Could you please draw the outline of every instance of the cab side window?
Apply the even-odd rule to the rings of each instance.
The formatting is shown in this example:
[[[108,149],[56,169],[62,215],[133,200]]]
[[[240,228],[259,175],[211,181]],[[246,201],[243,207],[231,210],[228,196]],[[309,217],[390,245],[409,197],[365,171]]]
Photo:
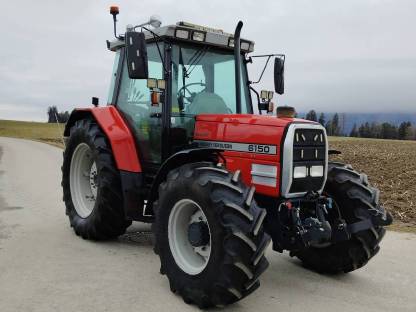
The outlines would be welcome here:
[[[155,114],[162,113],[162,102],[157,105],[152,105],[151,100],[151,91],[147,86],[147,79],[130,79],[125,63],[123,67],[121,82],[117,103],[118,108],[120,109],[132,128],[134,129],[144,161],[155,163],[160,163],[161,151],[161,118],[154,118]],[[159,53],[155,44],[150,44],[147,46],[149,78],[163,79],[163,68]]]

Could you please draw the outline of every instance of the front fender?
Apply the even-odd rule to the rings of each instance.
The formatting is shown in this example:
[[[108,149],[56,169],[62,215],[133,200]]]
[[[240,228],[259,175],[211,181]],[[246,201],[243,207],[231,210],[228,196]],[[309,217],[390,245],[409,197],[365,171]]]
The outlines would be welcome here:
[[[168,173],[173,169],[185,164],[195,162],[205,161],[214,162],[218,162],[220,157],[225,163],[225,161],[220,153],[224,151],[223,150],[212,148],[193,148],[191,149],[183,150],[176,153],[170,157],[163,163],[159,169],[153,182],[148,196],[147,205],[144,214],[147,216],[153,216],[153,203],[158,197],[158,188],[161,183],[166,179]]]

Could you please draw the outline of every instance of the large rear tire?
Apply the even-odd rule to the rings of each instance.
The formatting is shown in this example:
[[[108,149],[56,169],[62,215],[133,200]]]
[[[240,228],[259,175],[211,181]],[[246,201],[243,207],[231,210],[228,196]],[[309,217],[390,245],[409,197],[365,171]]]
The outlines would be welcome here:
[[[264,254],[271,239],[264,233],[263,226],[266,211],[258,207],[253,198],[255,188],[249,188],[241,182],[238,171],[233,174],[210,163],[195,163],[182,166],[170,172],[165,182],[160,185],[158,201],[154,205],[156,219],[153,228],[156,238],[155,252],[159,255],[161,263],[161,273],[167,275],[172,291],[181,295],[186,303],[193,303],[202,308],[227,305],[242,299],[259,287],[259,277],[269,265]],[[195,223],[195,218],[200,221]]]
[[[351,166],[335,162],[330,162],[328,170],[328,178],[325,186],[324,193],[333,199],[346,223],[350,224],[379,215],[386,215],[386,224],[391,223],[391,217],[379,203],[379,190],[369,185],[366,175],[353,170]],[[347,273],[362,267],[373,257],[376,255],[380,248],[379,244],[385,234],[385,229],[381,226],[375,226],[369,229],[352,234],[351,240],[333,244],[327,247],[312,247],[293,253],[303,262],[305,266],[321,273],[331,273],[331,274],[343,272]]]
[[[101,240],[114,238],[124,233],[131,222],[126,220],[123,209],[123,198],[121,188],[120,174],[116,167],[109,142],[97,124],[89,119],[83,119],[76,122],[70,131],[70,135],[63,156],[62,177],[63,197],[66,207],[66,213],[76,234],[84,239]]]

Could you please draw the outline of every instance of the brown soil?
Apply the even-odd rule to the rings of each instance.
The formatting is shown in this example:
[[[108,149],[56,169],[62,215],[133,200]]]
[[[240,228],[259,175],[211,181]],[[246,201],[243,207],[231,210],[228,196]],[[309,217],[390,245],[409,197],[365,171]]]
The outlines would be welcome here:
[[[373,139],[341,138],[330,138],[330,148],[339,150],[343,154],[331,156],[330,160],[337,160],[351,164],[355,169],[368,175],[370,183],[377,187],[381,190],[381,202],[393,215],[395,219],[395,223],[394,228],[401,228],[405,230],[416,226],[416,141],[379,140]]]

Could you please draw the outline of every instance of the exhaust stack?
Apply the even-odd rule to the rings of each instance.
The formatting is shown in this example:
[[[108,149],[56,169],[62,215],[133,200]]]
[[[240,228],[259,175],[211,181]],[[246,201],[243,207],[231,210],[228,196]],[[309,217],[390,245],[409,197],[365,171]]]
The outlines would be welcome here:
[[[234,46],[235,68],[235,75],[236,97],[236,112],[237,114],[241,114],[241,82],[240,78],[241,74],[241,62],[240,41],[240,35],[243,24],[243,22],[239,21],[235,30],[234,37]]]

